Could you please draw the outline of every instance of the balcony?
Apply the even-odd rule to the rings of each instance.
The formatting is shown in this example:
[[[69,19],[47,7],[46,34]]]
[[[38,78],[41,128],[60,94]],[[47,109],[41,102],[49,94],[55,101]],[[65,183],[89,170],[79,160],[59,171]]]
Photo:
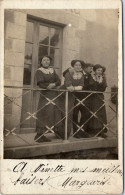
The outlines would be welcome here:
[[[83,150],[98,149],[102,148],[109,149],[117,149],[118,145],[117,118],[117,103],[112,103],[111,99],[116,98],[117,100],[117,92],[107,92],[85,91],[80,91],[73,93],[66,91],[68,90],[58,89],[49,90],[49,94],[50,93],[54,94],[53,99],[40,92],[46,92],[48,90],[36,88],[26,88],[22,87],[6,86],[5,89],[4,114],[4,158],[9,159],[33,158],[45,155],[56,154],[67,152]],[[46,109],[49,104],[56,108],[62,116],[54,125],[50,126],[45,125],[46,131],[35,140],[34,139],[36,132],[36,125],[37,121],[41,122],[37,116],[37,115],[41,110]],[[89,114],[89,118],[81,124],[74,122],[71,114],[75,108],[80,105],[83,106],[87,110]],[[92,95],[96,94],[100,98],[100,94],[104,94],[104,99],[100,100],[104,103],[98,109],[93,112],[90,108],[86,103]],[[91,121],[94,116],[95,119],[104,125],[95,135],[91,135],[83,128]],[[107,123],[103,124],[103,123],[98,116],[98,112],[104,107],[106,108]],[[55,130],[55,126],[62,124],[63,128],[61,131],[64,135],[63,139]],[[52,141],[50,142],[36,142],[44,135]],[[104,128],[108,129],[107,130],[107,138],[99,137],[100,133],[103,132]],[[78,138],[74,137],[80,132],[90,135],[88,137],[84,137]],[[42,103],[42,107],[38,107],[39,98],[44,98],[44,106]],[[83,94],[83,99],[79,99],[76,93]],[[70,103],[71,105],[71,100],[73,100],[73,106],[69,108]],[[73,124],[76,128],[76,132],[73,132]],[[81,117],[79,112],[78,122]],[[70,131],[70,135],[68,135],[69,129]],[[74,104],[75,100],[77,102]],[[69,127],[69,123],[71,124]]]

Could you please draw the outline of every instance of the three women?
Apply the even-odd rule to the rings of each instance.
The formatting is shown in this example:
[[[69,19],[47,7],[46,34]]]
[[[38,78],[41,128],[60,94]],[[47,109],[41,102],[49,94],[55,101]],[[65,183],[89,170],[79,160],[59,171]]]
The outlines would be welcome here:
[[[37,115],[36,129],[37,133],[35,137],[35,141],[40,142],[44,142],[51,141],[45,135],[46,131],[49,130],[56,132],[61,138],[64,138],[65,131],[64,130],[64,122],[58,123],[64,116],[65,111],[64,108],[65,100],[63,96],[60,98],[55,98],[58,96],[58,92],[50,89],[56,89],[61,83],[59,78],[54,69],[50,66],[51,58],[48,56],[43,56],[41,63],[41,67],[37,70],[36,75],[37,85],[41,88],[46,89],[41,91],[39,101]],[[71,63],[71,67],[64,75],[65,79],[63,88],[69,90],[68,103],[68,135],[70,135],[72,127],[73,123],[74,135],[78,135],[75,125],[79,129],[78,132],[80,132],[79,125],[82,127],[82,121],[80,124],[76,121],[74,121],[73,116],[73,107],[78,105],[75,105],[75,99],[79,100],[84,97],[80,91],[84,89],[85,86],[86,90],[91,90],[104,91],[106,88],[106,81],[104,75],[103,76],[104,68],[100,65],[95,65],[94,70],[94,74],[89,75],[89,80],[87,83],[87,89],[85,83],[85,76],[83,73],[83,71],[85,64],[82,60],[73,60]],[[102,93],[94,94],[89,98],[89,102],[87,110],[91,110],[94,114],[99,107],[103,107],[97,113],[97,118],[92,118],[90,120],[87,125],[88,127],[87,131],[84,131],[84,125],[83,130],[81,135],[79,134],[78,138],[82,137],[86,137],[87,134],[92,136],[96,134],[100,129],[104,130],[104,126],[106,125],[106,115],[105,108],[103,104],[104,97]],[[85,118],[86,113],[82,113],[82,118]],[[56,105],[62,108],[62,112],[58,109]],[[99,118],[98,123],[96,119]]]

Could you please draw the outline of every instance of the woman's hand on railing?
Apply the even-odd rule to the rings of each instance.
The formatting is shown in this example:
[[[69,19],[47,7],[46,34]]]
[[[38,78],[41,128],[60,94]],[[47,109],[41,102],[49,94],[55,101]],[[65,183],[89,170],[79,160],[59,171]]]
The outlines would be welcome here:
[[[81,91],[82,90],[82,86],[70,86],[66,88],[71,92],[76,91]]]
[[[48,89],[52,89],[56,86],[55,83],[50,83],[47,88]]]
[[[75,86],[74,89],[74,91],[81,91],[83,87],[81,86]]]
[[[75,91],[74,90],[74,87],[73,86],[69,86],[68,88],[67,86],[67,90],[71,92]]]
[[[19,86],[3,86],[6,88],[19,89],[23,90],[21,89],[26,90],[27,90],[31,91],[29,90],[34,91],[43,91],[48,89],[46,88],[40,88],[36,86],[35,87],[31,87]],[[83,89],[85,90],[80,90],[76,92],[78,92],[87,93],[85,92],[89,93],[93,93],[96,94],[94,93],[107,94],[111,94],[111,91],[103,91],[105,92],[100,91],[90,90],[91,89],[87,90]],[[60,86],[56,87],[57,88],[54,87],[53,89],[51,87],[50,91],[51,89],[55,91],[64,91],[64,92],[68,90],[68,88],[65,89],[61,88],[60,87]],[[113,92],[114,94],[118,94],[118,92]]]

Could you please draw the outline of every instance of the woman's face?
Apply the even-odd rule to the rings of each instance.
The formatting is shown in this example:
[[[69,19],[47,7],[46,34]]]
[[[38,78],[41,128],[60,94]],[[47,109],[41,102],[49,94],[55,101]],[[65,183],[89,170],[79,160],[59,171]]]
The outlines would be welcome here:
[[[47,57],[43,57],[42,61],[41,62],[42,66],[46,68],[48,68],[50,64],[50,59]]]
[[[82,70],[81,64],[78,60],[74,65],[74,69],[77,73],[78,72]]]
[[[95,70],[95,74],[101,76],[103,72],[103,69],[101,68],[99,68]]]
[[[85,72],[88,74],[91,74],[92,70],[93,72],[93,67],[88,66],[90,67],[85,68]]]

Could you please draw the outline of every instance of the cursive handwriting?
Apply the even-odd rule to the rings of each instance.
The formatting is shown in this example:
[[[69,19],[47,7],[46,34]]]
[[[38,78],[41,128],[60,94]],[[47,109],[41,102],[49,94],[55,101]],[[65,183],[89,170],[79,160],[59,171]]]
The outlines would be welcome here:
[[[49,164],[42,164],[38,165],[35,169],[29,171],[33,173],[40,172],[63,172],[66,170],[63,168],[66,168],[62,165],[58,165],[55,167],[51,167],[53,166],[49,167]],[[19,172],[26,171],[27,163],[25,162],[21,162],[18,164],[13,168],[13,172]]]
[[[28,185],[31,184],[35,184],[44,185],[45,183],[45,181],[46,183],[48,179],[49,181],[50,176],[49,176],[46,178],[38,178],[32,174],[31,173],[30,177],[27,177],[24,173],[20,173],[22,174],[14,181],[11,182],[15,185],[20,184],[24,184]]]
[[[34,167],[30,167],[30,163],[23,161],[21,161],[13,167],[12,171],[14,175],[10,179],[14,186],[19,185],[36,185],[44,186],[45,184],[58,189],[67,190],[73,189],[74,190],[84,190],[82,189],[86,187],[84,186],[102,186],[111,185],[112,177],[113,174],[113,178],[116,174],[120,176],[119,177],[123,176],[123,173],[121,168],[119,164],[116,165],[111,163],[110,165],[103,167],[98,166],[94,167],[89,166],[77,167],[67,167],[62,164],[57,164],[42,163],[38,164]]]
[[[99,185],[103,186],[107,184],[110,185],[110,181],[109,183],[110,180],[110,177],[106,178],[105,177],[102,179],[94,179],[86,180],[88,179],[82,180],[77,180],[72,177],[68,177],[62,184],[63,189],[64,188],[69,187],[77,187],[77,189],[79,189],[86,185]]]

